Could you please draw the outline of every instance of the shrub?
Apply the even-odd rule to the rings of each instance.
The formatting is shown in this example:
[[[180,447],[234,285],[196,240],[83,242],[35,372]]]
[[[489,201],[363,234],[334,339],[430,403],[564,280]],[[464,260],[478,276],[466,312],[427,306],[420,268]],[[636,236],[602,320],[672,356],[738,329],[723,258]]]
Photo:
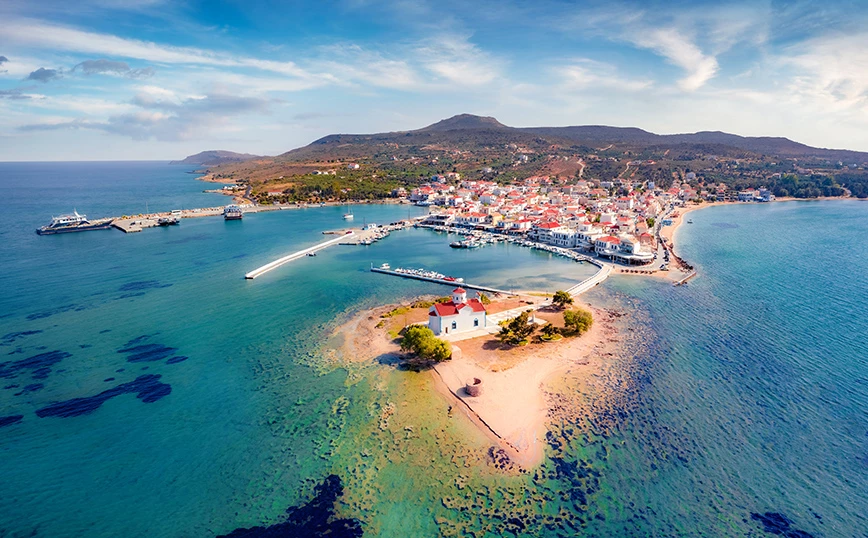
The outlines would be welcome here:
[[[507,321],[501,322],[501,330],[498,334],[498,337],[503,343],[511,345],[519,345],[527,342],[527,340],[536,330],[536,324],[529,323],[529,311],[522,312],[519,316]]]
[[[564,291],[556,291],[553,296],[552,300],[552,304],[561,308],[564,308],[569,305],[573,304],[573,300],[572,296],[568,293]]]
[[[417,325],[415,325],[406,329],[400,345],[403,351],[412,353],[425,360],[436,362],[441,362],[450,359],[452,354],[451,345],[447,342],[437,338],[429,328]]]
[[[565,328],[576,335],[580,335],[587,331],[593,325],[593,315],[587,310],[580,308],[575,310],[568,310],[564,312],[564,320]]]

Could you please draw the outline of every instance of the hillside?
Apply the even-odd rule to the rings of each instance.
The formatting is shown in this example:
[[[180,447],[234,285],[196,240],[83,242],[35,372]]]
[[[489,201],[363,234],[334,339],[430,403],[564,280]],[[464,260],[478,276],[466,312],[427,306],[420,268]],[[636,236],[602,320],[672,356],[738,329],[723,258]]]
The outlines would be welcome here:
[[[170,164],[175,164],[213,166],[223,164],[241,162],[259,157],[255,155],[238,153],[224,150],[208,150],[187,157],[182,160],[176,161],[171,161]]]
[[[463,178],[507,182],[535,175],[571,179],[651,181],[664,187],[692,172],[699,175],[699,182],[724,183],[735,188],[780,184],[780,196],[838,196],[845,192],[868,193],[868,153],[812,147],[781,137],[746,137],[720,132],[661,135],[636,128],[601,126],[537,127],[518,128],[506,126],[494,118],[461,114],[415,130],[369,134],[333,134],[274,157],[241,156],[244,160],[209,166],[209,176],[251,184],[254,195],[291,199],[340,199],[384,197],[396,187],[410,187],[423,183],[433,175],[457,171]],[[350,163],[360,164],[360,169],[347,169]],[[192,161],[212,151],[187,158]],[[788,174],[805,178],[793,179]]]

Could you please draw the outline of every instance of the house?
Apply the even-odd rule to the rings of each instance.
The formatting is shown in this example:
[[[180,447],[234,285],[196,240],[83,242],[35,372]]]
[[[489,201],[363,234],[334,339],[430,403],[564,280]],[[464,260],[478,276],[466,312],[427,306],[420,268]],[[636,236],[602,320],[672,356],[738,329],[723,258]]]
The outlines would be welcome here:
[[[468,300],[464,288],[455,288],[452,293],[452,301],[444,303],[436,303],[430,307],[428,326],[435,335],[463,332],[485,328],[487,324],[487,315],[485,307],[478,298]]]
[[[360,165],[356,163],[351,163],[347,165],[347,169],[352,170],[356,170],[360,169]]]

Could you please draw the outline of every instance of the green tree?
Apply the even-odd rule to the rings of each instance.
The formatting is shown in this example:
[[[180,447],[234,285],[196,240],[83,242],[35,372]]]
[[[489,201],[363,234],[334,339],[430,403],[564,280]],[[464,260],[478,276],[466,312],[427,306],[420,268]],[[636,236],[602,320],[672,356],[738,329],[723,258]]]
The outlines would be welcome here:
[[[655,220],[653,217],[649,217],[646,219],[646,223],[649,228],[653,228],[655,224]]]
[[[437,338],[429,328],[423,326],[415,325],[408,328],[405,332],[400,344],[401,349],[406,352],[411,352],[420,358],[427,361],[440,362],[451,359],[452,354],[451,345],[447,342]]]
[[[526,342],[531,335],[536,331],[536,323],[529,323],[529,311],[525,311],[518,316],[508,321],[504,322],[498,337],[502,342],[511,345],[518,345]]]
[[[552,300],[552,304],[561,308],[565,308],[568,304],[569,305],[573,304],[573,299],[571,295],[565,291],[561,291],[559,290],[554,293]]]
[[[593,315],[587,310],[579,308],[575,310],[568,310],[564,312],[564,320],[565,328],[574,334],[580,335],[587,331],[593,325]]]
[[[551,323],[548,323],[542,327],[541,332],[541,339],[545,341],[550,341],[554,339],[559,336],[560,330],[555,326]]]

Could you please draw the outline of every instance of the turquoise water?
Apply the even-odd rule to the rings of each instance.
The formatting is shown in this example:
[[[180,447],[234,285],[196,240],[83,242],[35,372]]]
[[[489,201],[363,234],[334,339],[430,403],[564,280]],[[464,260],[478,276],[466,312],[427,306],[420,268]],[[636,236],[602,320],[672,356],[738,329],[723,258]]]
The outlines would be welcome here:
[[[288,507],[305,503],[327,475],[338,475],[345,487],[336,513],[359,521],[367,536],[432,536],[460,526],[498,537],[512,527],[517,535],[658,536],[764,535],[763,525],[750,514],[780,513],[791,521],[789,527],[818,536],[863,536],[868,525],[868,393],[866,297],[868,205],[847,202],[789,203],[712,208],[695,213],[677,237],[680,251],[700,268],[700,277],[681,289],[662,282],[616,276],[587,296],[593,303],[626,312],[623,326],[635,329],[618,364],[623,393],[588,423],[556,428],[546,465],[530,475],[506,475],[486,464],[486,443],[470,437],[421,375],[398,371],[387,365],[335,366],[324,343],[333,329],[359,310],[424,294],[443,294],[445,287],[370,273],[370,264],[421,266],[497,287],[556,289],[591,274],[593,268],[504,244],[473,250],[449,249],[450,237],[420,230],[404,230],[371,247],[335,246],[249,282],[242,274],[277,257],[323,240],[322,230],[342,227],[342,207],[259,213],[234,223],[215,218],[186,219],[180,226],[127,235],[111,231],[39,237],[32,230],[71,204],[94,217],[136,211],[147,197],[150,209],[220,205],[226,198],[207,194],[186,170],[159,163],[0,164],[0,180],[10,202],[3,216],[0,315],[0,417],[22,417],[0,428],[0,536],[215,536],[237,528],[279,523]],[[354,208],[357,222],[387,222],[419,213],[419,208],[371,205]],[[100,398],[72,402],[72,416],[45,415],[54,403],[102,394]],[[147,375],[147,391],[130,383]],[[39,366],[19,361],[41,356]]]

